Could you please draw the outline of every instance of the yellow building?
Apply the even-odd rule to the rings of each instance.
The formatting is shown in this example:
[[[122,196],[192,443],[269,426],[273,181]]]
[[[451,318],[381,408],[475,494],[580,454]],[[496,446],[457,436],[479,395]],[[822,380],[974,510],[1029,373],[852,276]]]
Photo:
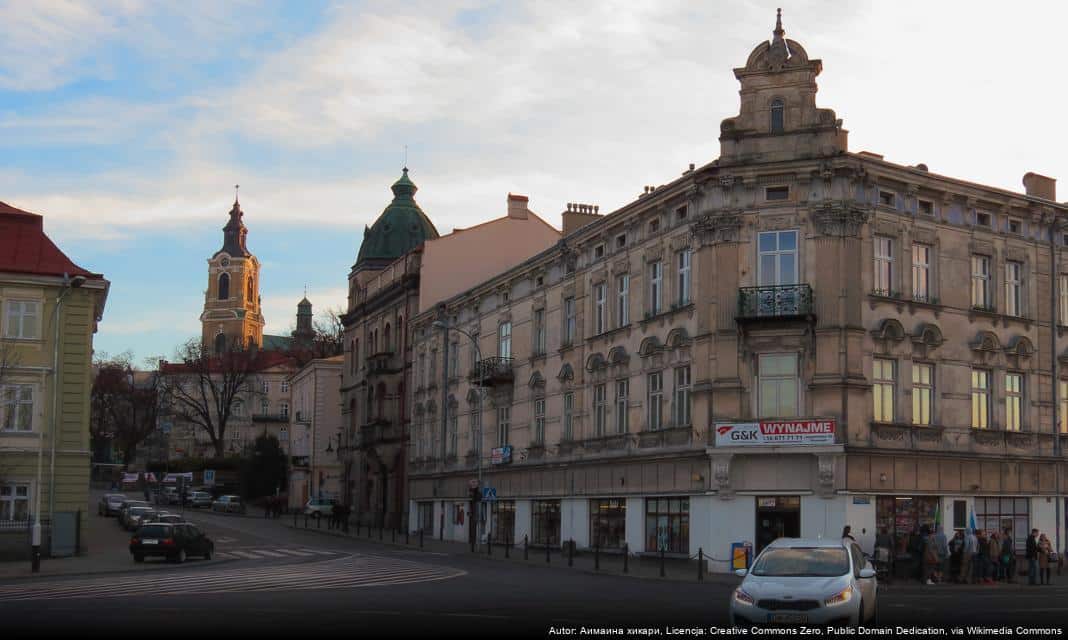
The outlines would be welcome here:
[[[25,552],[25,530],[14,523],[39,518],[46,523],[43,550],[57,556],[74,553],[78,513],[84,526],[87,513],[91,455],[89,441],[92,341],[105,305],[109,283],[102,275],[85,270],[70,260],[43,232],[43,217],[0,203],[0,418],[0,555]],[[6,535],[4,531],[17,530],[20,535]]]

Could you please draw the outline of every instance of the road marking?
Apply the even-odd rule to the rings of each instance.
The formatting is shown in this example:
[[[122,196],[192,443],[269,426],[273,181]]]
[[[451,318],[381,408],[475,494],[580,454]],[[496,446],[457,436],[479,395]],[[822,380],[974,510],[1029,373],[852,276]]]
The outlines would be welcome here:
[[[314,554],[307,552],[289,549],[276,549],[274,550],[284,555],[303,557],[313,556]]]
[[[285,557],[284,554],[269,550],[264,549],[260,549],[253,552],[261,555],[262,556],[277,558]]]
[[[249,559],[258,559],[261,557],[249,552],[234,550],[229,552],[231,555],[235,555],[242,558]]]

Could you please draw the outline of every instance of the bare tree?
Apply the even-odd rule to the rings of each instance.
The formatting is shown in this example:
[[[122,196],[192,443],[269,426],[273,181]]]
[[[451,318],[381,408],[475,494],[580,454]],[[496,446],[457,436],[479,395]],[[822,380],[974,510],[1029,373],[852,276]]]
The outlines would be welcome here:
[[[192,339],[179,348],[180,362],[161,364],[169,410],[176,418],[191,424],[208,436],[218,458],[224,455],[225,437],[235,404],[241,399],[255,395],[258,354],[254,351],[243,351],[240,344],[232,344],[228,350],[218,354],[210,353],[198,339]]]
[[[91,411],[91,430],[97,443],[110,436],[123,451],[124,467],[128,467],[133,458],[137,448],[156,428],[164,397],[159,371],[136,371],[131,364],[132,354],[126,353],[114,359],[98,362],[96,374],[92,390]]]
[[[328,357],[343,354],[344,329],[341,319],[342,312],[338,307],[322,311],[313,323],[315,335],[312,348],[316,357]]]

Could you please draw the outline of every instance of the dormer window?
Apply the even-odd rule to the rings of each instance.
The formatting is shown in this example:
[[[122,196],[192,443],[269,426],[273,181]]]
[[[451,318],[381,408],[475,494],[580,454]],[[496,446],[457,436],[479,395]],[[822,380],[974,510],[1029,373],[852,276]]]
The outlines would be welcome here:
[[[784,129],[784,102],[780,99],[776,99],[771,104],[770,112],[771,120],[771,133],[782,133]]]
[[[879,201],[881,205],[889,207],[895,207],[896,195],[892,192],[888,191],[880,190],[879,195]]]
[[[918,207],[921,214],[929,216],[933,216],[934,210],[933,202],[926,200],[918,200]]]
[[[1022,221],[1018,219],[1009,218],[1008,223],[1008,229],[1009,233],[1015,234],[1022,235],[1023,232]]]
[[[984,227],[991,227],[991,214],[984,212],[976,212],[976,225]]]
[[[654,234],[659,231],[660,219],[658,218],[654,218],[650,221],[648,226],[650,234]]]
[[[595,246],[593,252],[594,260],[598,260],[603,258],[605,254],[605,246],[603,243]]]
[[[620,234],[616,237],[616,249],[623,249],[626,245],[626,233]]]

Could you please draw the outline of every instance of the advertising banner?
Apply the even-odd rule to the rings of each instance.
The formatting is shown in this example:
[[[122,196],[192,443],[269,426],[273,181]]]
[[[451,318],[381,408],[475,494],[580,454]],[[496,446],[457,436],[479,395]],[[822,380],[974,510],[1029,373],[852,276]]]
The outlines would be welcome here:
[[[510,445],[498,448],[491,449],[491,465],[511,463],[512,453],[512,449]]]
[[[715,423],[715,443],[717,447],[799,445],[818,445],[833,444],[835,440],[836,422],[832,419],[802,419],[798,420],[762,420],[757,422],[731,423]]]

